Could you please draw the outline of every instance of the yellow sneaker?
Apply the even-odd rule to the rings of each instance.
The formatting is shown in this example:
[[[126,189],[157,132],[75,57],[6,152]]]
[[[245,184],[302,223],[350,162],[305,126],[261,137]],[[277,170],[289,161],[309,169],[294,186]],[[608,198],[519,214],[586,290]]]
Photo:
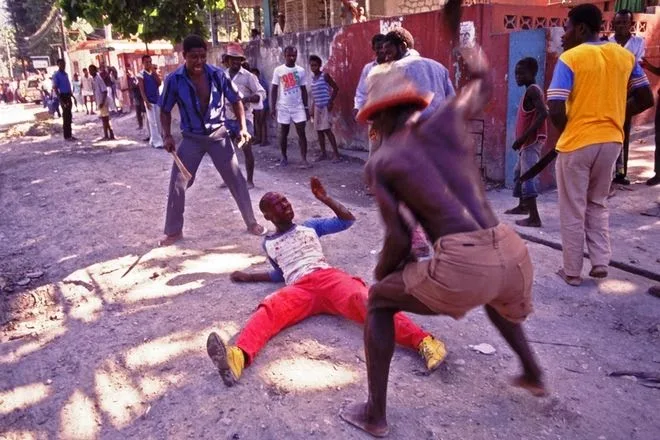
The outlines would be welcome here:
[[[226,386],[233,386],[239,379],[245,366],[245,357],[243,351],[239,348],[235,346],[227,346],[221,339],[217,333],[213,332],[208,336],[207,343],[207,353],[216,367],[222,379]]]
[[[434,338],[435,337],[429,335],[422,340],[418,347],[419,354],[424,358],[428,370],[431,371],[435,370],[442,362],[445,358],[447,354],[445,346],[443,342]]]

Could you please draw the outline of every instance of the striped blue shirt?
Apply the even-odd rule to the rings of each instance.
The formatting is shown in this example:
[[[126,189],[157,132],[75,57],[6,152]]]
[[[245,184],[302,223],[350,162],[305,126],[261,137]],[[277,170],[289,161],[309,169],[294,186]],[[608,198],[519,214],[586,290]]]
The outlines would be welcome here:
[[[321,73],[317,76],[312,76],[311,90],[314,106],[320,108],[326,108],[329,103],[331,98],[330,91],[330,87],[327,81],[324,73]]]
[[[211,65],[205,64],[205,74],[209,81],[210,93],[210,102],[205,115],[201,115],[201,106],[193,84],[185,69],[185,65],[181,66],[166,78],[163,92],[158,103],[163,112],[169,113],[176,103],[179,108],[181,119],[181,132],[208,135],[224,125],[225,117],[224,99],[233,104],[240,101],[242,97],[236,87],[224,71]]]

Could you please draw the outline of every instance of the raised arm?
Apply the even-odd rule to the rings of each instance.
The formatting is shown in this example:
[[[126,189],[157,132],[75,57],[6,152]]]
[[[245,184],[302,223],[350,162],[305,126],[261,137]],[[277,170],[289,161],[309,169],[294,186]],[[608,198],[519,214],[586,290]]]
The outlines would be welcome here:
[[[312,177],[310,182],[312,192],[316,198],[330,208],[340,220],[351,221],[355,220],[354,215],[345,206],[328,195],[320,180],[316,177]]]
[[[478,115],[486,105],[491,96],[492,86],[492,81],[486,57],[481,48],[477,47],[460,49],[460,52],[467,66],[471,80],[460,91],[455,100],[455,107],[465,120],[471,119]]]

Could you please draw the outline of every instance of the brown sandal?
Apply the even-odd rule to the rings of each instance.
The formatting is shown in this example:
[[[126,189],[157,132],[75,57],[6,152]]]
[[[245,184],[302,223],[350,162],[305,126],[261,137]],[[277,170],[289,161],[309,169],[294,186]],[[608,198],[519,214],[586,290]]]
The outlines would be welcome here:
[[[597,265],[592,267],[591,271],[589,272],[589,276],[595,278],[605,278],[609,275],[608,274],[607,266],[601,265]]]
[[[559,276],[565,281],[568,285],[576,287],[581,285],[582,281],[581,277],[568,276],[565,272],[563,268],[561,268],[555,273]]]

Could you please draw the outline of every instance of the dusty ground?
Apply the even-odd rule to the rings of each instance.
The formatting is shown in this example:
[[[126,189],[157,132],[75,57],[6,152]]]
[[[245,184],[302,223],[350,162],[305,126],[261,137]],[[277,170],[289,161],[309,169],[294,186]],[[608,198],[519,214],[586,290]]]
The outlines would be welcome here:
[[[171,160],[165,152],[144,147],[132,117],[112,121],[121,140],[110,143],[91,142],[101,134],[95,119],[73,114],[80,143],[63,143],[59,136],[0,138],[0,255],[2,330],[0,337],[0,439],[165,438],[252,439],[369,438],[340,421],[336,414],[345,402],[366,397],[366,376],[360,327],[336,317],[316,317],[283,332],[271,341],[234,388],[226,389],[206,356],[204,345],[208,331],[217,330],[226,338],[234,336],[261,299],[277,287],[269,284],[235,285],[228,280],[228,272],[264,263],[260,241],[245,233],[234,203],[207,158],[188,197],[184,241],[176,247],[153,249],[162,229]],[[496,438],[553,439],[658,439],[660,391],[653,381],[608,376],[612,372],[631,371],[660,376],[660,301],[644,293],[653,280],[613,269],[609,279],[570,289],[552,273],[560,266],[560,252],[543,245],[529,243],[536,269],[534,314],[526,325],[553,394],[538,400],[508,385],[508,378],[519,370],[516,360],[479,309],[458,322],[445,318],[414,317],[418,323],[445,340],[451,355],[442,369],[428,377],[417,354],[398,348],[392,365],[389,416],[393,438],[491,439]],[[360,162],[354,160],[335,165],[325,163],[309,171],[274,169],[277,157],[274,147],[257,148],[258,173],[253,205],[265,190],[281,190],[290,196],[299,218],[330,213],[313,199],[306,186],[310,175],[319,175],[333,194],[353,210],[359,220],[350,231],[323,239],[330,262],[370,281],[381,232],[376,208],[362,190]],[[612,200],[614,258],[660,275],[660,220],[639,213],[657,205],[660,189],[636,184],[628,191],[620,190]],[[558,243],[556,192],[542,196],[543,230],[525,232]],[[651,144],[635,143],[631,172],[639,179],[649,176]],[[509,191],[503,190],[488,193],[499,213],[512,204]],[[498,350],[491,356],[475,353],[468,345],[489,343]],[[299,157],[292,148],[292,162]]]

